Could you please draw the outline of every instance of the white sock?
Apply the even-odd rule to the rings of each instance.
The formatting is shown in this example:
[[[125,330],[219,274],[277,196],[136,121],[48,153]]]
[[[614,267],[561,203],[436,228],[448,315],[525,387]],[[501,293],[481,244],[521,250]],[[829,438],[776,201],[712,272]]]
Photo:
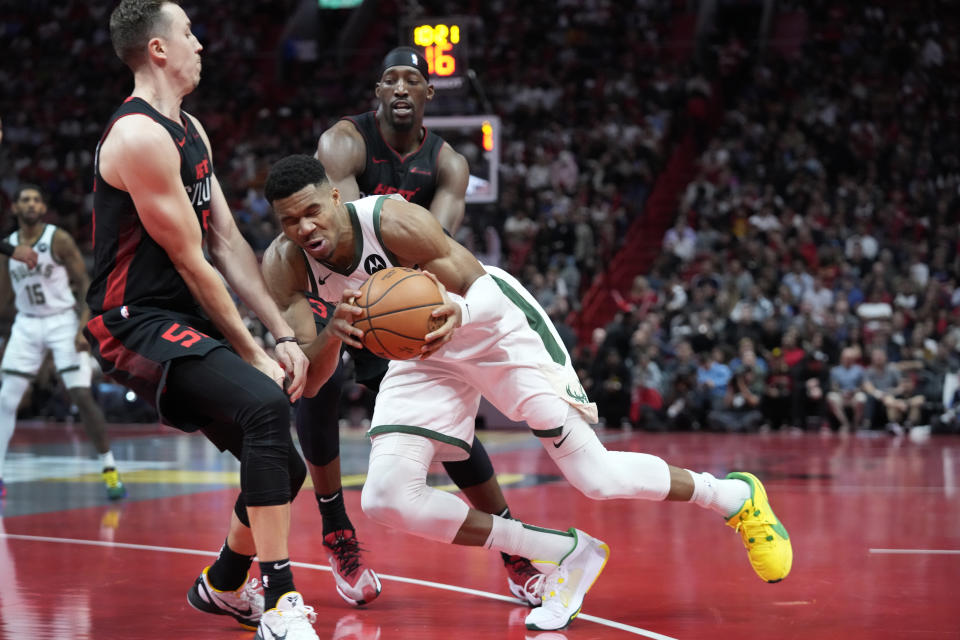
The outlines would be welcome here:
[[[750,485],[744,481],[737,479],[717,479],[709,473],[698,473],[688,470],[694,480],[694,491],[690,501],[702,507],[716,511],[728,519],[739,510],[750,496]]]
[[[100,454],[100,458],[103,468],[116,468],[116,464],[112,450],[108,450],[106,453]]]
[[[494,515],[492,530],[484,546],[490,549],[504,552],[510,555],[519,555],[536,562],[558,563],[568,553],[572,550],[575,540],[568,532],[525,525],[517,520],[510,520]]]

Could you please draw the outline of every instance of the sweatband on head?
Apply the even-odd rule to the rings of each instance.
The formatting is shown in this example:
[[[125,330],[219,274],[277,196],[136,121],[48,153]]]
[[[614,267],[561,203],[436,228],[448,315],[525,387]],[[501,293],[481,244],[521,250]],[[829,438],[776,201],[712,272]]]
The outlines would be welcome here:
[[[390,68],[398,66],[405,66],[412,67],[418,70],[425,79],[429,79],[429,68],[426,59],[415,49],[411,47],[397,47],[389,52],[384,58],[381,70],[381,76]]]

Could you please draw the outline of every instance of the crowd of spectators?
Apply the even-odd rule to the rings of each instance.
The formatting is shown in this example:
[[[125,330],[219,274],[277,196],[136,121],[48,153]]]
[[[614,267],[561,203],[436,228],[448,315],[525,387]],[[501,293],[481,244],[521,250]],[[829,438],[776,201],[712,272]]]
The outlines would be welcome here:
[[[490,108],[503,119],[500,196],[496,205],[471,205],[458,238],[486,261],[514,272],[551,314],[608,426],[731,430],[888,427],[892,430],[934,422],[952,423],[944,388],[958,368],[960,273],[958,258],[958,21],[954,11],[935,1],[936,16],[890,6],[816,2],[809,16],[810,33],[801,56],[790,58],[748,52],[735,37],[694,66],[665,41],[672,20],[686,5],[666,0],[558,2],[552,12],[535,3],[465,1],[461,13],[472,16],[470,62],[484,94],[461,97],[460,112],[475,113]],[[344,77],[343,59],[364,57],[350,51],[285,61],[282,37],[295,0],[232,3],[216,0],[185,7],[205,48],[202,86],[184,104],[201,118],[212,138],[217,172],[244,236],[261,252],[278,231],[260,188],[272,160],[291,152],[311,152],[320,133],[339,116],[372,107],[375,72]],[[106,119],[129,88],[129,80],[111,51],[106,26],[111,3],[34,1],[0,16],[0,45],[21,62],[0,68],[0,81],[18,91],[0,97],[5,136],[0,149],[0,199],[8,198],[20,181],[39,182],[51,196],[51,221],[68,229],[88,251],[93,151]],[[567,320],[578,311],[582,294],[620,249],[627,229],[640,213],[656,177],[703,97],[720,90],[728,110],[712,135],[698,125],[699,173],[682,195],[675,222],[651,271],[636,278],[631,291],[609,298],[622,309],[613,322],[579,343]],[[391,5],[380,18],[395,23],[388,42],[398,42],[401,17]],[[445,4],[422,1],[423,15],[448,15]],[[66,60],[84,61],[65,83]],[[251,317],[250,330],[262,335],[262,327]],[[376,62],[388,45],[365,57]],[[35,413],[54,414],[48,402]]]
[[[682,194],[675,225],[664,236],[661,256],[648,276],[638,276],[621,312],[581,355],[582,370],[608,424],[743,431],[772,428],[906,431],[912,427],[956,430],[956,374],[960,366],[960,158],[960,64],[956,10],[934,17],[894,3],[869,8],[831,2],[811,16],[811,36],[801,56],[752,62],[741,83],[729,86],[723,122],[699,157],[699,173]]]

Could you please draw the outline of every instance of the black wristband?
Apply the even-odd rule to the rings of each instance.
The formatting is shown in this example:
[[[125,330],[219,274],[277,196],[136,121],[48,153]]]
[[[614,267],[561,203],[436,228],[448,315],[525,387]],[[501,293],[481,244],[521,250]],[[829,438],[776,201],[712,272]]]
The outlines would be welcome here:
[[[275,342],[277,344],[285,342],[292,342],[296,343],[298,342],[295,336],[286,336],[285,337],[281,337],[276,339]]]
[[[6,241],[0,241],[0,254],[12,257],[14,253],[15,247]]]

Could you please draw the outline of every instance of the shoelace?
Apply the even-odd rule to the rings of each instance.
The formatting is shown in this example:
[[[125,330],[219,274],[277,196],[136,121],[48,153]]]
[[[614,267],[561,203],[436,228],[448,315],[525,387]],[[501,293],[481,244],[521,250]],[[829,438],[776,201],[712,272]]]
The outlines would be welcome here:
[[[773,521],[766,519],[761,520],[739,521],[736,525],[735,530],[739,533],[745,533],[747,537],[745,543],[753,544],[760,542],[772,540],[773,536],[769,533],[767,527],[772,527]]]
[[[537,570],[527,559],[520,556],[512,556],[509,561],[512,570],[521,576],[527,577],[523,584],[523,588],[526,592],[540,595],[545,575]]]
[[[305,624],[310,627],[310,630],[313,631],[312,625],[316,620],[317,616],[313,607],[305,605],[301,605],[292,611],[288,612],[284,612],[285,615],[292,614],[288,621],[288,628],[298,626]]]
[[[254,614],[258,613],[262,614],[263,610],[263,604],[259,596],[262,595],[259,589],[259,582],[257,578],[251,578],[244,587],[241,595],[241,599],[249,603]]]
[[[542,606],[549,607],[552,605],[556,606],[565,607],[566,603],[563,602],[557,597],[562,590],[561,585],[563,585],[568,581],[569,573],[567,569],[561,566],[554,572],[543,578],[541,597],[542,601]]]
[[[341,572],[346,575],[352,575],[359,567],[361,549],[356,538],[347,538],[338,536],[330,547],[337,560]]]

